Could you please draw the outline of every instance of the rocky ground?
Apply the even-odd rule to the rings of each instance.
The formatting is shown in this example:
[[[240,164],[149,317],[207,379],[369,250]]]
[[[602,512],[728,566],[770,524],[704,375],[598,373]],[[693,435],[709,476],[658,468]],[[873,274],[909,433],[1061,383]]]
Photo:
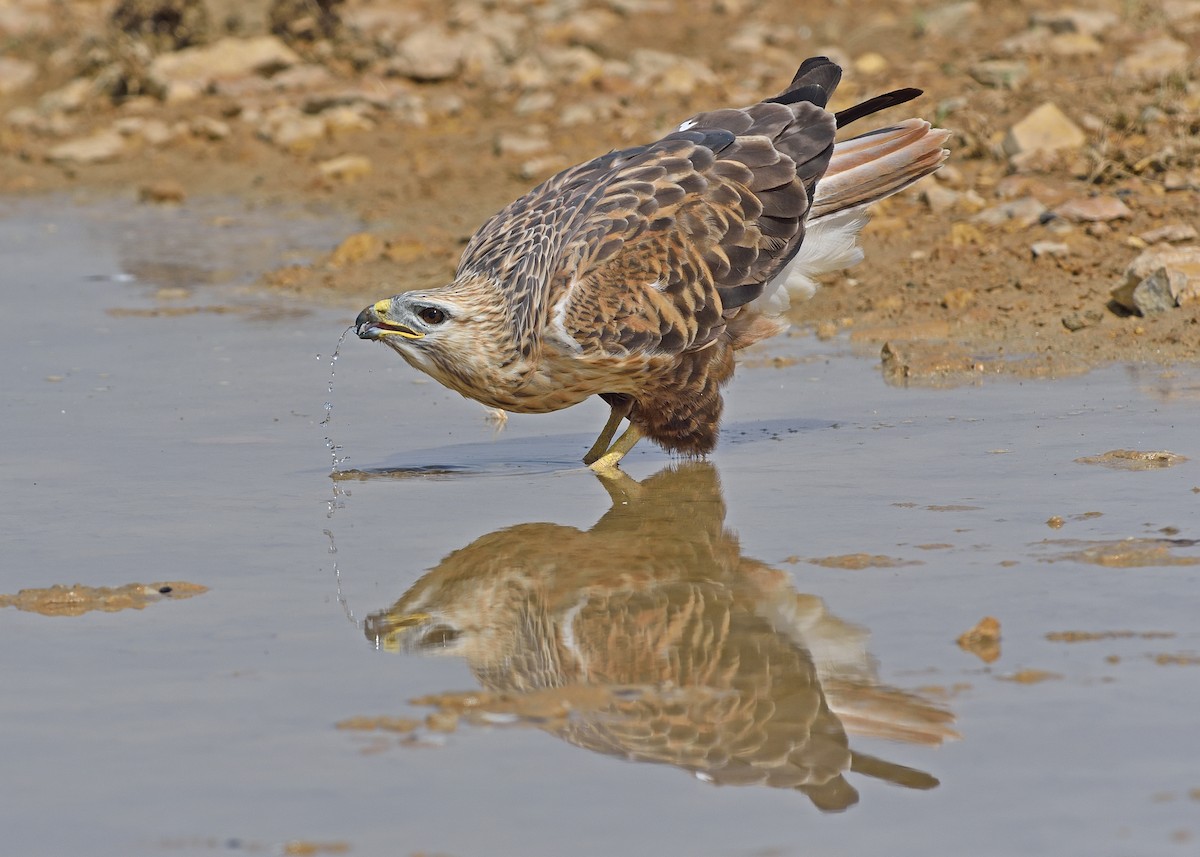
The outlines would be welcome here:
[[[921,86],[926,96],[879,121],[918,113],[953,131],[951,163],[937,175],[881,206],[865,235],[867,262],[827,280],[815,299],[792,310],[798,329],[849,338],[882,354],[886,375],[896,382],[960,382],[991,373],[1059,374],[1114,360],[1195,361],[1200,350],[1200,0],[1083,0],[1068,9],[1050,0],[836,0],[820,3],[795,0],[263,0],[0,0],[0,193],[14,195],[87,188],[138,197],[144,204],[184,205],[201,194],[235,194],[249,204],[277,200],[331,204],[362,217],[368,229],[330,247],[318,265],[278,269],[264,279],[270,288],[336,300],[350,309],[397,291],[446,281],[468,236],[489,214],[560,168],[619,146],[649,141],[696,110],[754,101],[781,88],[804,56],[829,54],[847,69],[834,108],[901,86]]]

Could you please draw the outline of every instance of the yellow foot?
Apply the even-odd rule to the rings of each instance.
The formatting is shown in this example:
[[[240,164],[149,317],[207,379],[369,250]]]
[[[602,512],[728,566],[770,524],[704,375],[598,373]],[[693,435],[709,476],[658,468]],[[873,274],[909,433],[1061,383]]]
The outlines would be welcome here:
[[[619,466],[619,462],[624,454],[608,453],[593,461],[588,463],[588,467],[598,475],[604,476],[621,473]]]
[[[604,454],[590,462],[585,457],[585,461],[594,472],[601,474],[618,470],[618,464],[624,457],[642,437],[641,433],[636,427],[631,425],[612,445]]]

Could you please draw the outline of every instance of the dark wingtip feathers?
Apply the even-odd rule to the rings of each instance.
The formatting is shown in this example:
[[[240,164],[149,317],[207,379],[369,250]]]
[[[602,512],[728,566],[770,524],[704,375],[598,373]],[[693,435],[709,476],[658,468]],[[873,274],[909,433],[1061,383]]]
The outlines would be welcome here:
[[[903,88],[880,95],[841,111],[835,112],[835,120],[838,128],[879,111],[908,102],[923,94],[922,90],[914,88]]]

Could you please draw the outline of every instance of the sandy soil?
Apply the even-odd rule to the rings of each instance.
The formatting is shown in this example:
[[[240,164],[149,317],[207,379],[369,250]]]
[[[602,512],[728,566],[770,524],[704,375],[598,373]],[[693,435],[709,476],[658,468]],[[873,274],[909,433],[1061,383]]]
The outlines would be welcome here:
[[[1113,360],[1195,361],[1200,340],[1200,267],[1176,306],[1143,315],[1115,304],[1110,293],[1146,246],[1171,243],[1195,255],[1200,161],[1200,0],[1080,0],[1079,9],[1045,1],[797,3],[793,0],[492,0],[378,2],[126,0],[121,18],[114,2],[0,1],[0,94],[0,194],[31,194],[80,189],[112,191],[151,204],[186,204],[190,196],[232,193],[250,205],[272,200],[336,207],[363,218],[366,230],[345,242],[333,235],[319,263],[272,271],[263,283],[290,294],[331,299],[351,309],[395,292],[446,281],[468,236],[489,214],[560,168],[619,146],[650,140],[695,110],[753,101],[781,88],[804,56],[827,53],[847,68],[834,108],[901,85],[922,87],[925,96],[879,120],[919,114],[955,131],[949,168],[881,206],[864,236],[868,260],[845,274],[830,277],[816,298],[791,312],[797,327],[827,338],[842,335],[883,356],[886,376],[897,383],[955,383],[993,373],[1061,375]],[[187,75],[165,69],[162,57],[221,45],[233,53],[270,33],[292,54],[249,69]],[[1054,152],[1013,141],[1010,130],[1046,102],[1060,109],[1070,127],[1048,131]],[[107,134],[110,151],[78,155],[62,145]]]

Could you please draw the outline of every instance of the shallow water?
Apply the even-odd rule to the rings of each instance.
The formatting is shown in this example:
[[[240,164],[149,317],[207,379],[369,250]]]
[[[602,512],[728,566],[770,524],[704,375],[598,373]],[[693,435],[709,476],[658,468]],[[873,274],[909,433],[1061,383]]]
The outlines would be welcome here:
[[[576,464],[606,416],[599,402],[550,416],[515,417],[498,433],[479,407],[416,375],[385,349],[347,340],[328,396],[330,349],[360,307],[335,311],[240,289],[238,279],[305,247],[331,245],[349,226],[329,219],[195,200],[179,211],[54,201],[12,205],[0,219],[0,343],[6,368],[2,595],[36,587],[186,581],[209,588],[195,597],[73,617],[0,610],[0,742],[6,846],[19,855],[277,853],[289,842],[358,854],[546,855],[677,854],[1185,854],[1200,835],[1198,564],[1200,370],[1113,366],[1079,378],[936,390],[888,388],[872,362],[802,336],[772,342],[764,353],[800,363],[741,371],[729,392],[727,432],[710,465],[679,466],[648,445],[630,454],[625,470],[643,485],[606,485]],[[1135,471],[1075,462],[1113,449],[1170,450],[1191,462]],[[989,664],[954,641],[986,614],[1001,621],[1000,656]],[[343,475],[330,480],[326,433],[341,447]],[[395,731],[356,729],[372,718],[402,718]],[[1072,643],[1046,636],[1071,630],[1095,635]],[[777,784],[717,784],[729,777]]]

